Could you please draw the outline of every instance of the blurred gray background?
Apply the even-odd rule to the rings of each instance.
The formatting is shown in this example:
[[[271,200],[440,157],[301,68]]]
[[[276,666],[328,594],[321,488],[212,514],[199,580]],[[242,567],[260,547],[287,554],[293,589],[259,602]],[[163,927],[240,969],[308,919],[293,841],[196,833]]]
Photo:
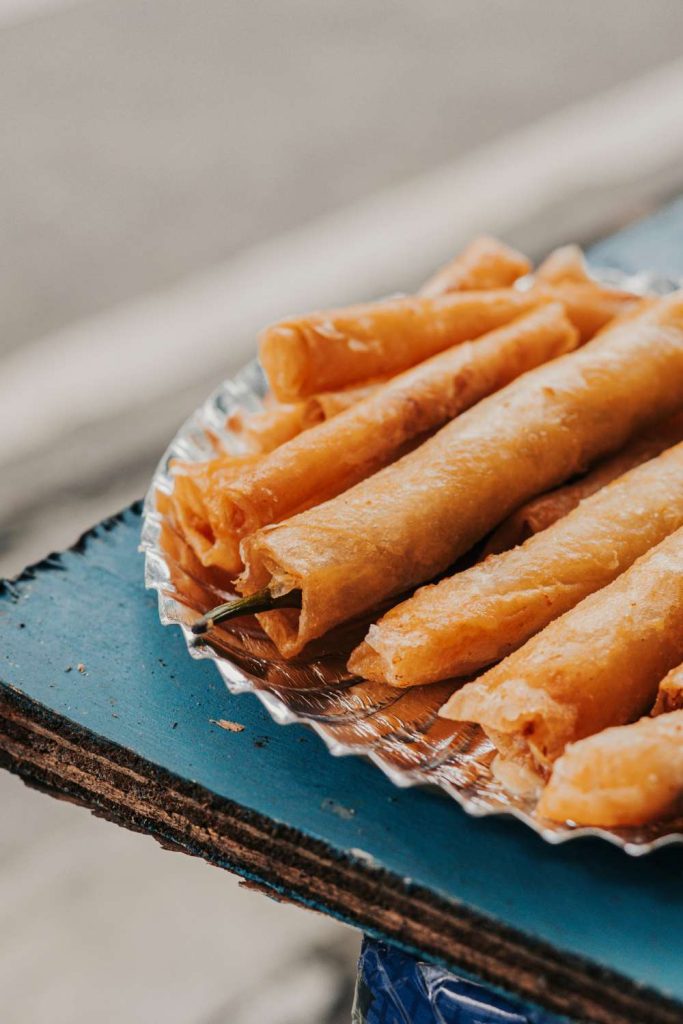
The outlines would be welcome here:
[[[588,241],[648,210],[683,187],[683,6],[679,0],[386,0],[92,0],[0,0],[0,574],[8,575],[72,540],[93,521],[141,495],[167,439],[212,385],[252,356],[257,329],[277,315],[409,288],[476,231],[499,232],[535,255],[564,240]],[[6,774],[0,777],[0,986],[3,1024],[166,1021],[170,1024],[321,1024],[347,1020],[358,939],[349,929],[239,889],[234,879],[25,789]]]

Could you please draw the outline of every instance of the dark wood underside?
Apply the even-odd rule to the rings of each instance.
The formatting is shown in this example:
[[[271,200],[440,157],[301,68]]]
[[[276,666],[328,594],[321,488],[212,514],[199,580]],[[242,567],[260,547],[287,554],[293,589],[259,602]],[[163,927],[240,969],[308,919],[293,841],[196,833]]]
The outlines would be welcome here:
[[[0,686],[0,764],[22,777],[29,784],[79,804],[124,827],[154,836],[159,842],[246,877],[289,900],[323,910],[368,931],[379,930],[407,948],[435,958],[555,1012],[597,1024],[682,1024],[682,1009],[616,975],[601,971],[574,958],[562,957],[548,945],[537,944],[454,903],[440,898],[368,863],[339,858],[329,847],[183,780],[73,724],[7,686]]]

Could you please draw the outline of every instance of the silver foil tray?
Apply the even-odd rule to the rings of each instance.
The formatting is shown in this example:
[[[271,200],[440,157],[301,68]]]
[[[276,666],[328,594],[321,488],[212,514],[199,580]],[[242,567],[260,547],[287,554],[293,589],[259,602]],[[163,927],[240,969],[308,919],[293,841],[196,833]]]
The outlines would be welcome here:
[[[492,774],[493,748],[478,727],[437,718],[438,709],[458,684],[449,682],[400,690],[350,677],[345,668],[346,656],[364,632],[363,624],[332,635],[311,660],[284,661],[253,619],[227,624],[200,642],[188,627],[201,614],[231,596],[230,584],[219,572],[202,568],[176,527],[170,514],[159,510],[158,495],[169,494],[172,488],[171,464],[175,460],[199,462],[215,456],[217,449],[240,452],[240,439],[225,424],[236,410],[258,411],[262,406],[267,384],[257,361],[251,362],[233,379],[225,381],[181,428],[164,455],[152,479],[144,509],[141,547],[145,554],[145,585],[157,592],[161,623],[181,627],[191,657],[212,659],[231,693],[254,692],[278,724],[303,723],[316,731],[334,756],[361,755],[375,763],[397,786],[429,785],[438,787],[473,815],[512,814],[551,843],[560,843],[578,836],[600,836],[636,856],[667,844],[683,842],[683,818],[632,829],[608,830],[541,821],[534,815],[534,801],[507,791]],[[594,271],[599,279],[642,294],[669,292],[680,283],[643,274],[629,278],[615,271]]]

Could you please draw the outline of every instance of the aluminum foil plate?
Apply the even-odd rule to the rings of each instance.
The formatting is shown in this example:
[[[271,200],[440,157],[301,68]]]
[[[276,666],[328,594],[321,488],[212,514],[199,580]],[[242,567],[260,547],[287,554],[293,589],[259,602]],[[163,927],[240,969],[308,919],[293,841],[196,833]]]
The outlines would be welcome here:
[[[366,623],[330,634],[307,660],[284,661],[252,617],[231,622],[198,639],[188,628],[198,616],[234,595],[229,580],[218,571],[202,567],[180,533],[162,498],[173,489],[173,461],[201,462],[221,451],[240,452],[241,440],[226,424],[238,409],[250,412],[261,410],[267,384],[259,364],[254,360],[232,379],[225,381],[179,430],[155,472],[144,505],[141,547],[145,555],[145,585],[157,592],[161,623],[181,627],[191,657],[212,659],[231,693],[254,692],[278,724],[305,723],[321,736],[332,755],[365,755],[398,786],[427,785],[438,787],[471,815],[508,814],[518,818],[549,842],[559,843],[578,836],[600,836],[632,855],[642,855],[666,844],[683,842],[683,818],[630,829],[611,830],[553,823],[534,816],[534,798],[513,794],[498,781],[491,769],[495,750],[477,726],[440,720],[436,712],[459,683],[450,681],[400,690],[351,677],[345,669],[346,657],[365,632]],[[595,270],[596,278],[641,294],[669,292],[681,283],[644,274],[628,277],[614,270]]]

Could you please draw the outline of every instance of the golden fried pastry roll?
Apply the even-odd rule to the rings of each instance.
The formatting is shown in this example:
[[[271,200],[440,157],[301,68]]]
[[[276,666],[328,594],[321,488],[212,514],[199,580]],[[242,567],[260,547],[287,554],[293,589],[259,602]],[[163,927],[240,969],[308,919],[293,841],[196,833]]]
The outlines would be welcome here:
[[[368,395],[377,386],[372,383],[335,391],[323,392],[296,403],[275,403],[262,412],[249,416],[238,414],[229,425],[242,433],[249,451],[264,453],[272,450],[310,427],[330,418]],[[417,293],[422,296],[433,297],[455,291],[487,290],[507,287],[531,270],[531,263],[525,256],[497,239],[489,236],[479,236],[449,263],[429,279]]]
[[[217,566],[233,576],[239,572],[242,566],[237,538],[227,535],[217,538],[210,526],[212,505],[216,498],[216,481],[234,476],[255,463],[255,457],[225,453],[213,460],[201,463],[176,463],[174,467],[174,489],[169,499],[183,535],[199,560],[204,567]]]
[[[310,427],[332,417],[368,395],[376,386],[375,382],[335,391],[324,392],[295,403],[273,403],[262,412],[248,415],[239,412],[232,417],[229,426],[241,433],[249,451],[257,453],[269,452]],[[453,291],[487,290],[507,287],[531,270],[531,263],[526,257],[497,239],[489,236],[480,236],[426,282],[417,294],[432,298]]]
[[[530,272],[532,268],[531,262],[522,254],[494,237],[484,235],[475,239],[451,261],[434,274],[420,289],[419,295],[430,297],[454,291],[485,290],[510,286],[519,278]]]
[[[409,686],[472,673],[508,655],[552,621],[625,571],[639,557],[683,524],[683,443],[624,475],[583,502],[569,515],[515,549],[491,557],[439,583],[419,589],[412,597],[390,610],[376,625],[371,626],[365,642],[351,654],[349,670],[366,678],[399,686]]]
[[[563,302],[570,319],[585,342],[617,315],[623,313],[639,300],[633,295],[593,283],[575,283],[571,281],[554,285],[541,282],[524,292],[515,289],[457,292],[434,298],[410,297],[319,313],[279,323],[267,328],[261,337],[260,356],[272,390],[278,401],[291,402],[321,391],[339,389],[380,376],[390,376],[462,341],[471,340],[548,301]]]
[[[557,821],[571,821],[577,824],[610,827],[638,826],[681,813],[683,809],[683,710],[655,718],[644,718],[630,725],[609,728],[569,746],[553,767],[552,775],[539,801],[537,815]]]
[[[444,718],[479,723],[504,758],[521,761],[544,773],[567,745],[612,725],[627,724],[652,707],[660,678],[683,658],[683,529],[679,529],[642,556],[622,575],[553,622],[513,654],[452,696],[441,712]]]
[[[232,466],[205,479],[212,496],[203,503],[212,512],[207,529],[218,543],[227,543],[232,551],[240,539],[258,529],[335,496],[405,453],[406,447],[526,371],[577,346],[578,337],[559,304],[548,304],[473,342],[454,347],[393,378],[364,400],[334,417],[306,431],[248,466],[244,473],[234,474]]]
[[[459,417],[410,454],[336,498],[280,524],[260,530],[242,544],[246,570],[240,584],[247,595],[267,587],[273,595],[301,591],[302,609],[264,614],[261,621],[285,655],[295,655],[310,639],[443,571],[522,501],[578,473],[597,457],[618,448],[646,424],[683,404],[683,293],[661,299],[657,308],[575,351],[528,373]]]
[[[306,401],[294,403],[266,403],[262,411],[249,413],[239,410],[231,415],[227,424],[231,430],[240,436],[249,452],[255,454],[262,454],[273,450],[315,424],[322,421],[323,416],[309,421],[309,413]]]
[[[678,413],[644,432],[615,455],[598,463],[592,471],[568,484],[532,499],[523,505],[497,527],[485,544],[481,558],[508,550],[552,525],[579,505],[579,503],[631,469],[656,456],[669,447],[683,441],[683,414]]]
[[[332,392],[325,392],[295,403],[272,403],[261,412],[249,415],[239,415],[231,420],[230,426],[241,434],[249,452],[263,454],[271,451],[310,428],[329,419],[367,397],[376,390],[378,384],[374,383]]]
[[[584,255],[579,246],[573,244],[569,244],[556,249],[540,264],[535,273],[536,281],[554,284],[569,281],[577,283],[585,283],[591,281],[586,265]]]
[[[306,400],[311,416],[318,410],[319,422],[329,419],[375,393],[379,387],[388,381],[385,377],[366,384],[331,392],[323,392],[313,396]]]
[[[421,297],[398,298],[351,308],[318,313],[275,324],[261,334],[260,357],[272,391],[279,401],[292,402],[319,392],[339,389],[378,377],[393,375],[451,346],[473,339],[510,321],[551,299],[509,289],[454,293],[433,298]]]
[[[652,711],[653,716],[677,710],[683,710],[683,664],[675,667],[660,682],[656,701]]]
[[[578,330],[583,341],[589,340],[599,331],[605,328],[614,319],[639,308],[641,299],[633,294],[591,282],[562,281],[552,285],[539,280],[527,294],[562,302],[565,306],[569,318]]]

